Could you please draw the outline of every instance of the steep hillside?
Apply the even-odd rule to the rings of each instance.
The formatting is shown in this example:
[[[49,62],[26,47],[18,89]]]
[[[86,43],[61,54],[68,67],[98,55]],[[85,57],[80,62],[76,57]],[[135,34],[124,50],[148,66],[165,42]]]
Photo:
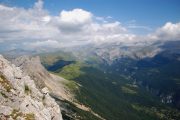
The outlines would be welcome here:
[[[40,89],[41,89],[45,86],[47,86],[52,93],[55,94],[59,95],[61,98],[66,99],[72,99],[70,93],[66,88],[64,84],[68,84],[68,81],[64,79],[61,77],[56,76],[48,72],[41,64],[40,58],[38,56],[34,57],[26,56],[22,56],[17,58],[12,61],[15,65],[19,67],[23,70],[23,74],[25,75],[29,75],[32,79],[34,79],[36,86]]]
[[[74,91],[78,91],[80,85],[73,81],[68,80],[54,74],[48,72],[42,65],[39,57],[38,56],[34,57],[26,56],[22,56],[13,60],[13,62],[14,64],[22,69],[24,75],[28,75],[35,80],[35,84],[39,87],[37,88],[41,90],[44,86],[48,87],[49,91],[50,91],[50,95],[54,98],[61,108],[62,112],[63,119],[82,119],[86,118],[87,120],[90,116],[93,119],[98,119],[99,116],[90,109],[85,106],[81,103],[79,103],[75,97]],[[47,57],[46,58],[50,59],[54,60],[54,59]],[[60,64],[56,65],[59,66],[59,65]]]
[[[53,98],[50,97],[47,88],[43,88],[41,91],[37,89],[35,84],[33,80],[28,76],[23,74],[23,70],[22,72],[19,67],[16,67],[1,56],[0,57],[0,119],[3,120],[11,119],[15,120],[19,119],[32,120],[62,120],[61,112],[59,107]]]
[[[143,119],[150,120],[176,120],[180,119],[180,113],[178,109],[179,103],[179,72],[179,58],[180,56],[178,52],[179,50],[178,42],[162,43],[158,43],[150,44],[150,46],[135,48],[135,46],[124,47],[120,45],[113,46],[109,45],[100,46],[101,48],[92,47],[84,49],[79,48],[73,49],[72,54],[77,57],[72,63],[62,66],[58,68],[59,62],[56,67],[56,62],[49,64],[46,62],[46,68],[55,67],[55,70],[51,69],[51,71],[58,75],[70,80],[74,81],[80,85],[78,91],[74,91],[76,99],[81,103],[90,108],[99,115],[106,119],[121,120],[127,119],[128,120],[145,120]],[[63,54],[59,53],[58,56],[62,56],[58,61],[64,63],[64,61],[70,61],[67,59],[63,59]],[[46,56],[45,58],[44,56],[42,61],[46,61]],[[57,54],[53,54],[55,59]],[[114,55],[110,52],[114,51]],[[103,54],[97,54],[98,52]]]
[[[102,71],[102,70],[92,66],[83,64],[79,65],[79,62],[77,66],[76,64],[69,65],[65,67],[59,71],[59,75],[64,76],[64,77],[75,81],[82,85],[82,86],[79,91],[75,94],[77,94],[76,98],[82,103],[90,107],[94,111],[105,118],[106,119],[111,119],[116,120],[122,119],[122,120],[126,119],[130,120],[132,119],[137,120],[141,119],[152,120],[157,120],[161,119],[165,120],[172,119],[178,119],[179,117],[179,111],[173,109],[161,103],[158,97],[155,96],[147,91],[142,87],[135,84],[133,84],[133,79],[129,78],[130,77],[123,75],[125,74],[118,74],[114,73],[111,71]],[[76,74],[73,73],[78,73],[78,77]]]

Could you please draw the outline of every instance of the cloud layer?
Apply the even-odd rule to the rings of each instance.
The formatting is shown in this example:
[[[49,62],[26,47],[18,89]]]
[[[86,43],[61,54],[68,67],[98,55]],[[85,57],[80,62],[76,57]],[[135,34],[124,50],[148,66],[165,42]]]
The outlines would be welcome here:
[[[105,18],[96,16],[92,13],[88,11],[81,9],[75,9],[67,11],[68,10],[62,10],[57,16],[53,16],[48,13],[48,11],[43,9],[43,0],[39,0],[33,7],[28,9],[13,7],[9,7],[4,5],[0,5],[0,49],[9,49],[22,48],[27,49],[48,48],[59,48],[67,46],[79,45],[83,44],[94,43],[99,44],[105,42],[114,42],[118,41],[119,42],[130,43],[146,41],[155,40],[180,40],[180,23],[175,23],[167,22],[163,27],[159,28],[154,32],[144,36],[139,36],[135,34],[129,32],[129,28],[134,27],[138,27],[134,25],[135,26],[128,27],[124,26],[118,21],[109,22],[110,17]]]

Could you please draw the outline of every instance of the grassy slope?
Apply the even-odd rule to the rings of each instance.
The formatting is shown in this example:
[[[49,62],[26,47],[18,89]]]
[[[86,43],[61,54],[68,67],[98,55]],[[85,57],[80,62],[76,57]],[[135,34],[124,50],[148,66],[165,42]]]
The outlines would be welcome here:
[[[137,120],[145,120],[143,119],[149,120],[153,120],[162,118],[163,119],[169,119],[167,115],[161,111],[169,111],[170,108],[167,108],[162,105],[158,102],[158,98],[156,98],[151,95],[140,88],[137,87],[132,85],[130,80],[119,75],[105,73],[102,71],[96,68],[91,68],[93,67],[89,66],[82,65],[80,69],[79,62],[78,65],[74,64],[65,67],[60,71],[59,72],[60,75],[65,77],[68,79],[72,79],[81,84],[82,86],[79,92],[77,92],[77,99],[82,103],[90,107],[96,112],[107,119],[120,120],[118,119],[127,120],[132,120],[130,119]],[[73,73],[78,73],[78,77],[76,74]]]
[[[67,79],[75,81],[83,86],[78,90],[80,91],[76,91],[77,96],[76,96],[79,101],[84,104],[90,107],[94,111],[105,118],[109,120],[113,119],[114,120],[145,120],[143,119],[150,120],[154,120],[159,119],[168,120],[172,118],[178,119],[179,115],[179,112],[170,108],[166,107],[158,102],[158,98],[157,98],[152,95],[148,93],[142,88],[140,88],[131,84],[132,80],[125,75],[121,74],[117,74],[114,72],[108,71],[110,72],[105,72],[97,67],[93,65],[79,62],[74,63],[66,66],[54,72],[59,75],[64,77]],[[90,118],[80,112],[84,119],[90,120]],[[50,63],[46,62],[47,66]]]
[[[41,54],[39,55],[41,59],[42,64],[47,68],[48,66],[52,66],[52,65],[60,60],[70,61],[74,61],[75,59],[75,58],[71,53],[67,53],[62,51],[57,51],[59,52],[47,53]]]

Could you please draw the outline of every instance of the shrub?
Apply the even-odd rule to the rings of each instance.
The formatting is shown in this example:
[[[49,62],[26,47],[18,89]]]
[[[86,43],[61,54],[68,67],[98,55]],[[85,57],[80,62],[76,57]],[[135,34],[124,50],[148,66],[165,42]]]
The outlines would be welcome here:
[[[25,84],[25,89],[24,87],[25,90],[26,95],[27,94],[31,93],[31,91],[28,85]]]

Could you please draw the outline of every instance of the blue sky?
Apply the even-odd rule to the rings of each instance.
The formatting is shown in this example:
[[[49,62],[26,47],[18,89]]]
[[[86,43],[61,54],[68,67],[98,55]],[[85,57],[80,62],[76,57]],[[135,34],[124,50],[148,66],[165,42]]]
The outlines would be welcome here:
[[[31,49],[40,49],[38,48],[47,49],[53,48],[57,49],[61,47],[67,46],[82,45],[91,43],[96,44],[100,44],[106,42],[122,42],[126,44],[144,43],[162,40],[168,41],[171,40],[180,40],[180,0],[0,0],[0,49],[14,49],[18,48]],[[8,46],[6,48],[3,46]]]
[[[113,17],[113,19],[117,20],[125,24],[127,24],[132,21],[136,21],[137,24],[145,26],[148,26],[152,28],[156,28],[160,26],[161,26],[167,22],[171,21],[172,22],[179,22],[180,20],[180,0],[44,0],[44,7],[53,15],[57,15],[62,10],[71,10],[75,8],[80,8],[91,12],[97,16],[101,16],[104,17],[109,16]],[[36,1],[37,0],[0,0],[0,2],[11,6],[15,6],[28,8],[33,6]]]

